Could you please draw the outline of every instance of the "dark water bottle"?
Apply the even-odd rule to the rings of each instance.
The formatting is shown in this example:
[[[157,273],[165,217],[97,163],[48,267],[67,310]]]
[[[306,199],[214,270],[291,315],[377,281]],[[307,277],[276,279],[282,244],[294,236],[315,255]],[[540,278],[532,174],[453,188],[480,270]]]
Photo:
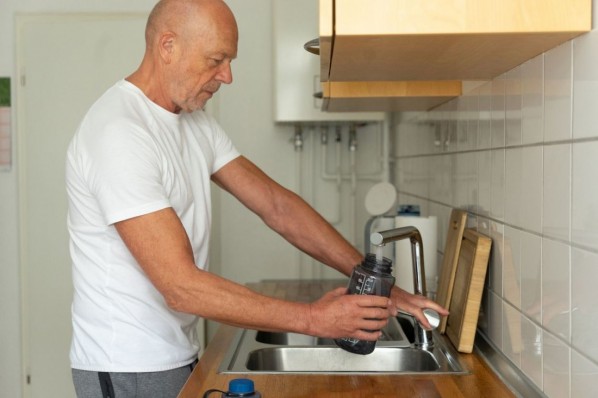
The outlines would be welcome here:
[[[259,392],[255,390],[253,381],[250,379],[240,379],[234,379],[229,382],[228,391],[223,391],[216,389],[210,389],[204,393],[203,398],[208,398],[212,393],[216,392],[221,393],[221,398],[262,398],[262,396]]]
[[[354,268],[348,287],[348,294],[360,294],[375,295],[389,297],[392,289],[395,283],[395,279],[392,275],[392,261],[385,257],[378,260],[374,254],[368,253],[362,263]],[[359,340],[351,338],[334,339],[337,345],[347,351],[354,353],[363,355],[370,354],[375,349],[376,341]]]

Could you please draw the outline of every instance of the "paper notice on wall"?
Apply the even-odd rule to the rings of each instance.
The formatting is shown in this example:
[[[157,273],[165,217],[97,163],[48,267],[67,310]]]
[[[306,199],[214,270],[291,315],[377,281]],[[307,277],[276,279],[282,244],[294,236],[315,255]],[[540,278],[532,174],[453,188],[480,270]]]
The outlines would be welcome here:
[[[6,77],[0,77],[0,170],[10,170],[12,162],[12,152],[11,121],[10,117],[11,115],[11,105],[10,82],[10,78]]]

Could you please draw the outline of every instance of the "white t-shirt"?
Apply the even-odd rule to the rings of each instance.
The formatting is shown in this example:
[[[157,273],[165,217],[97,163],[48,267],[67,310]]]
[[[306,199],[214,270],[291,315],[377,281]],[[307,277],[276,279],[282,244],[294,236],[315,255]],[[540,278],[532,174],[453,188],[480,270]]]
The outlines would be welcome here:
[[[72,368],[95,371],[126,372],[143,372],[167,370],[190,364],[197,356],[199,347],[196,332],[197,316],[172,311],[134,259],[119,236],[113,223],[170,207],[177,213],[191,242],[196,265],[201,268],[207,267],[211,215],[210,176],[239,155],[228,137],[216,122],[204,112],[173,114],[149,100],[137,87],[122,79],[106,92],[90,109],[72,140],[67,153],[66,182],[69,202],[68,217],[74,288],[72,311],[73,335],[70,356]]]

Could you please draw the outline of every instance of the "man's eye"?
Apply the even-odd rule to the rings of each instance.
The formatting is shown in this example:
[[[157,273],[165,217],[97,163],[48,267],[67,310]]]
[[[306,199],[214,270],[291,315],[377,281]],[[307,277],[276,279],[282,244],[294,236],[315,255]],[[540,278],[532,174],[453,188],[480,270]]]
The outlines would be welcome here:
[[[211,62],[215,64],[216,65],[222,64],[221,63],[225,60],[223,59],[215,58],[211,58]]]

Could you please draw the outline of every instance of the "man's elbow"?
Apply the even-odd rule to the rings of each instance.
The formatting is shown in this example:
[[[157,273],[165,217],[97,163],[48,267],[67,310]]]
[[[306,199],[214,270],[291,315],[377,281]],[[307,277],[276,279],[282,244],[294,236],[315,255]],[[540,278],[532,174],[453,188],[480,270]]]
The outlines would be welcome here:
[[[177,312],[188,313],[192,313],[191,305],[190,301],[183,292],[181,288],[169,288],[162,291],[162,294],[169,309]]]

